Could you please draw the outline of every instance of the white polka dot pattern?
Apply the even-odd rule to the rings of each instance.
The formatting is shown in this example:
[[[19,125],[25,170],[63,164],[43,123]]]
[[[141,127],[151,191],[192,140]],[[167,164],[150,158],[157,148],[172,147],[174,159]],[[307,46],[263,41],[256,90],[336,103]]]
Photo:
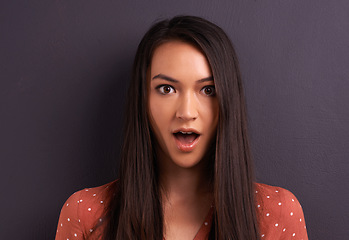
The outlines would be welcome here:
[[[292,193],[282,188],[270,186],[263,184],[255,183],[256,209],[259,220],[259,227],[260,237],[264,240],[286,239],[299,240],[308,240],[303,212],[301,206],[298,201]],[[56,234],[56,240],[89,239],[101,239],[102,234],[105,223],[103,219],[104,215],[104,208],[106,204],[108,189],[114,182],[95,188],[85,189],[73,194],[65,203],[61,211]],[[212,216],[214,209],[212,205],[210,212],[207,216],[194,240],[201,240],[206,239],[211,227],[212,221]]]
[[[102,230],[103,229],[98,227],[98,223],[102,225],[103,221],[104,208],[106,197],[106,193],[104,190],[108,184],[94,189],[86,189],[77,192],[70,196],[62,208],[58,224],[56,235],[56,240],[64,240],[68,239],[73,240],[82,239],[100,239],[93,236],[95,235],[99,237]]]
[[[256,200],[258,204],[256,209],[259,217],[260,227],[260,237],[267,240],[282,239],[295,239],[304,240],[308,239],[307,233],[305,227],[303,212],[299,203],[292,193],[282,188],[269,186],[264,184],[256,184],[256,188],[258,188],[258,194],[256,194]]]

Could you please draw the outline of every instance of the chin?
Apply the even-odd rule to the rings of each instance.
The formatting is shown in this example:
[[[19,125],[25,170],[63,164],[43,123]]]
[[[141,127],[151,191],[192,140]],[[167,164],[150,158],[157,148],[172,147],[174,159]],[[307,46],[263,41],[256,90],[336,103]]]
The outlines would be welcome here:
[[[190,153],[188,153],[183,156],[177,156],[173,158],[172,159],[173,163],[178,166],[182,168],[188,168],[186,169],[192,168],[198,165],[201,161],[202,157],[194,156]],[[181,155],[183,155],[182,153]],[[188,156],[185,156],[186,155]]]

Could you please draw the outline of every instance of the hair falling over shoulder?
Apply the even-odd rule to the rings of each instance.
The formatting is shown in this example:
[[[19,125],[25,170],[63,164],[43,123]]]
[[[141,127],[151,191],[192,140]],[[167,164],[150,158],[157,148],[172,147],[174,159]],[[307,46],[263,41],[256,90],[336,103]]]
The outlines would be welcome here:
[[[147,113],[147,73],[154,50],[161,44],[173,40],[181,40],[197,46],[205,55],[210,65],[215,83],[219,107],[219,119],[215,144],[212,149],[211,173],[215,210],[213,223],[210,233],[209,239],[224,239],[249,240],[258,239],[258,228],[254,196],[254,177],[247,130],[247,122],[244,96],[237,56],[230,40],[221,28],[202,18],[190,16],[178,16],[168,20],[163,20],[153,25],[144,36],[140,43],[135,57],[131,82],[129,87],[127,108],[124,131],[124,141],[122,150],[119,180],[110,194],[111,199],[106,214],[108,222],[104,235],[104,239],[112,240],[139,239],[155,239],[159,240],[163,239],[163,215],[156,159],[153,147],[154,138],[150,129],[150,125]]]

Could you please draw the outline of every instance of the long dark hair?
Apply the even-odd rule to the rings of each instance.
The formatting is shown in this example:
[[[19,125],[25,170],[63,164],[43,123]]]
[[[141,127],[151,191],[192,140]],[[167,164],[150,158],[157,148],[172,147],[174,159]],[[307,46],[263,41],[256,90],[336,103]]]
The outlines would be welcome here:
[[[219,105],[219,120],[212,162],[214,166],[211,171],[213,178],[213,192],[215,208],[214,218],[209,239],[242,239],[247,240],[258,239],[258,230],[254,196],[254,178],[248,136],[245,103],[237,57],[231,42],[222,29],[214,24],[202,18],[190,16],[178,16],[168,20],[164,20],[153,25],[143,38],[138,47],[133,67],[133,73],[128,94],[128,102],[125,123],[123,144],[119,180],[110,193],[109,207],[106,214],[107,224],[103,238],[112,240],[139,239],[163,239],[163,217],[156,159],[153,146],[154,138],[151,131],[147,113],[147,71],[150,65],[153,52],[161,44],[168,41],[177,40],[185,41],[198,47],[206,56],[211,68],[214,79]]]

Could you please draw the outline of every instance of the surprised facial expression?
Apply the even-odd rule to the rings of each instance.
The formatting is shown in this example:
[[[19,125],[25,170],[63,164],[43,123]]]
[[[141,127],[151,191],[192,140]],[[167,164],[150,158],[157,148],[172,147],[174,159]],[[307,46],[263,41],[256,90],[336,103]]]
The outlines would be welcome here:
[[[149,93],[148,108],[148,112],[152,130],[157,140],[156,150],[159,161],[165,162],[170,165],[175,165],[184,168],[188,168],[196,166],[203,158],[215,136],[218,122],[219,107],[215,92],[215,85],[211,70],[205,55],[196,47],[190,44],[179,41],[171,41],[163,44],[155,49],[148,75],[148,89]]]

